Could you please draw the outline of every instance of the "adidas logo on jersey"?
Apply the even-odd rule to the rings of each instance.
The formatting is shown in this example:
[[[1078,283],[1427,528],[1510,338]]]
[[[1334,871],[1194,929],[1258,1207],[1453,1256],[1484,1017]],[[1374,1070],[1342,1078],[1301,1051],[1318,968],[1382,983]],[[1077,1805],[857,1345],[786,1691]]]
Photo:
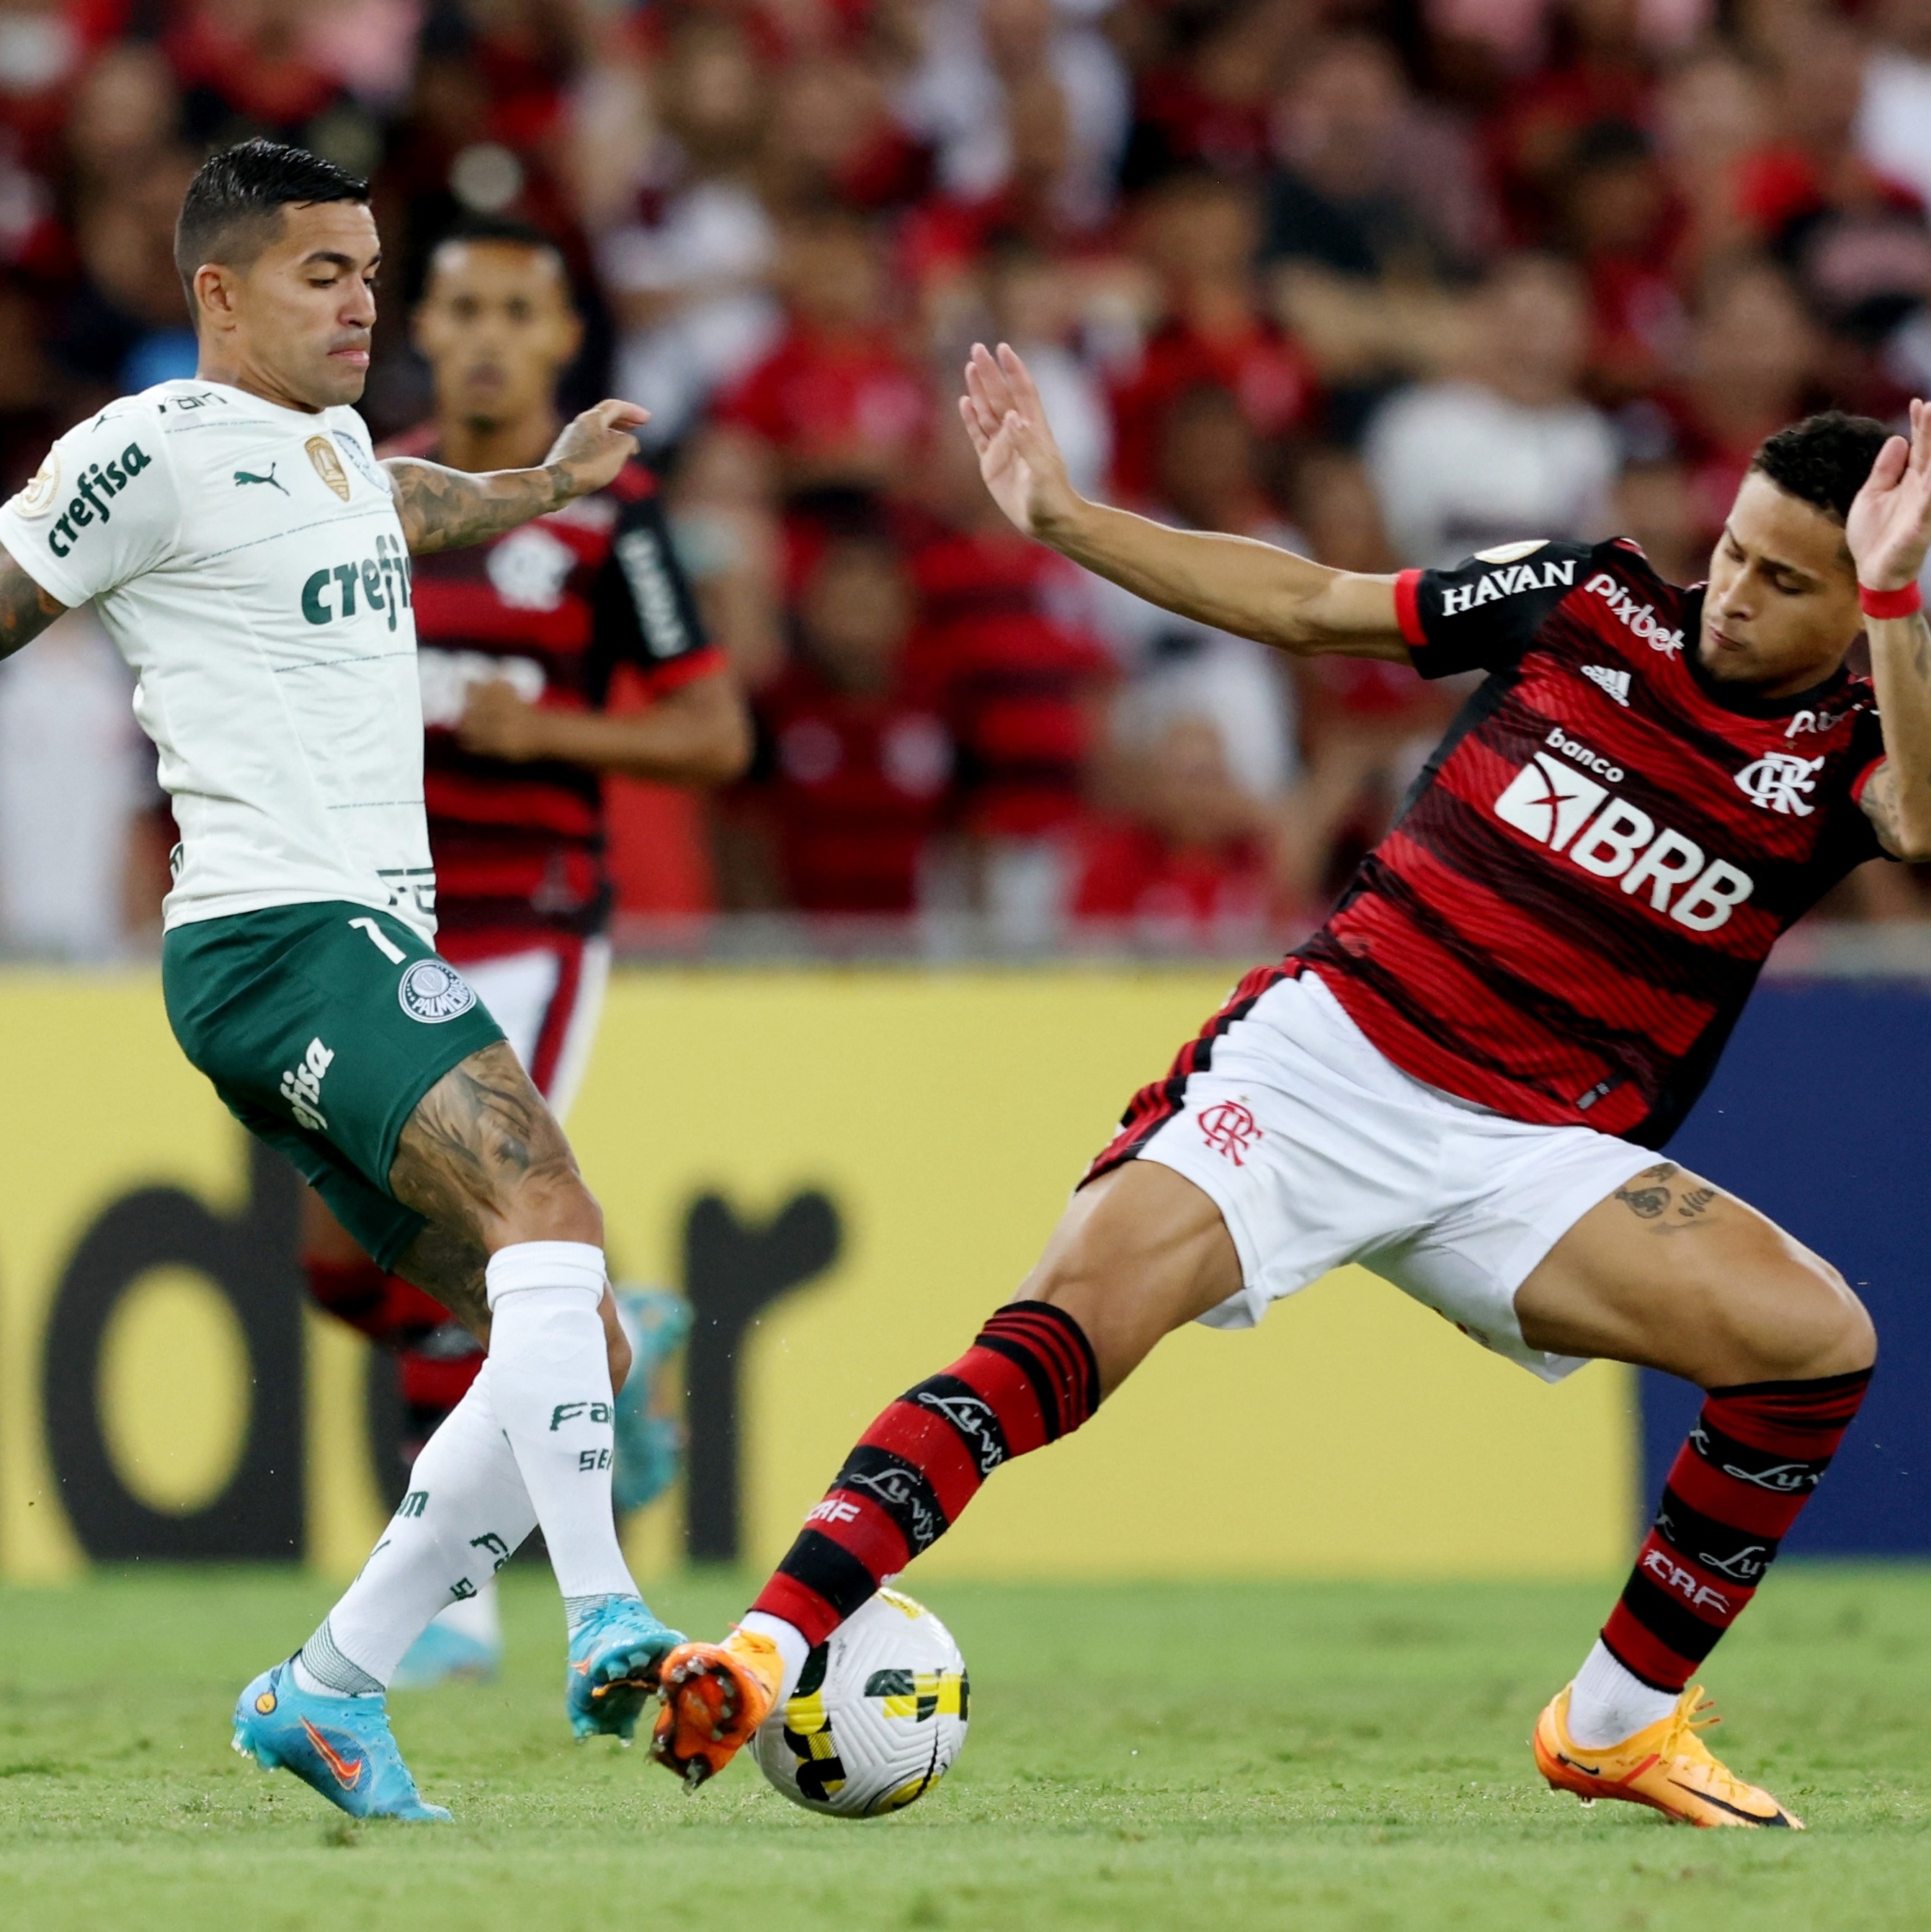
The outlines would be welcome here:
[[[1626,669],[1615,669],[1596,664],[1583,667],[1581,674],[1599,686],[1619,705],[1628,706],[1632,674]]]
[[[1632,593],[1608,572],[1599,572],[1588,580],[1583,588],[1603,598],[1612,614],[1637,638],[1648,644],[1650,648],[1671,656],[1683,648],[1683,634],[1680,629],[1665,628],[1657,622],[1653,604],[1636,605]]]
[[[1623,893],[1646,892],[1652,908],[1693,932],[1709,932],[1719,928],[1755,890],[1752,878],[1724,860],[1708,857],[1698,843],[1671,828],[1659,828],[1649,815],[1576,766],[1581,764],[1614,782],[1624,776],[1620,769],[1556,728],[1545,742],[1572,764],[1541,750],[1517,773],[1494,802],[1497,818],[1599,878],[1617,880]]]

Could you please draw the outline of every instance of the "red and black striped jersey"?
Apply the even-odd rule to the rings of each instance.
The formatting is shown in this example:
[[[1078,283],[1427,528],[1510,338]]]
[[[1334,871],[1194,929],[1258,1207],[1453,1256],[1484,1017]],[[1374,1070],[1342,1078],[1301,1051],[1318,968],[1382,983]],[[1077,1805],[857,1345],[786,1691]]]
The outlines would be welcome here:
[[[1434,1086],[1525,1121],[1586,1126],[1659,1146],[1701,1091],[1774,940],[1846,873],[1881,849],[1857,800],[1884,751],[1872,686],[1844,670],[1788,700],[1760,701],[1710,680],[1698,658],[1702,592],[1663,584],[1635,546],[1621,540],[1594,546],[1557,542],[1504,546],[1448,570],[1404,572],[1397,584],[1403,630],[1425,676],[1488,669],[1382,843],[1365,859],[1333,916],[1294,957],[1317,968],[1362,1030],[1395,1065]]]
[[[548,929],[593,932],[606,917],[611,893],[604,863],[603,784],[598,772],[562,761],[506,762],[464,752],[455,735],[473,686],[490,680],[505,680],[529,703],[569,710],[602,710],[620,667],[632,666],[653,695],[722,668],[722,655],[710,645],[673,549],[653,472],[640,460],[630,463],[610,486],[481,545],[423,556],[414,561],[413,587],[425,727],[425,788],[440,928],[475,937]],[[420,431],[386,452],[435,457],[430,437]]]

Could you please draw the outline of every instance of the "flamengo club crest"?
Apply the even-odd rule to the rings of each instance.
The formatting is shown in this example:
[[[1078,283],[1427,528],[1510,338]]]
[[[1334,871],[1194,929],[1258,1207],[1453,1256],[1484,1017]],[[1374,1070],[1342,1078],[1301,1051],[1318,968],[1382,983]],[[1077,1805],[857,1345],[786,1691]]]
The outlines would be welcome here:
[[[1800,795],[1812,790],[1816,776],[1826,760],[1822,756],[1810,760],[1785,752],[1766,754],[1736,774],[1734,783],[1758,807],[1788,815],[1808,816],[1814,812],[1815,806]]]
[[[1263,1136],[1249,1108],[1237,1101],[1227,1100],[1204,1110],[1199,1116],[1200,1126],[1208,1146],[1226,1156],[1236,1166],[1244,1166],[1244,1153]]]
[[[466,1013],[475,1006],[477,998],[472,988],[449,964],[437,958],[418,960],[402,974],[398,988],[399,1000],[404,1011],[416,1021],[431,1024],[444,1022]]]

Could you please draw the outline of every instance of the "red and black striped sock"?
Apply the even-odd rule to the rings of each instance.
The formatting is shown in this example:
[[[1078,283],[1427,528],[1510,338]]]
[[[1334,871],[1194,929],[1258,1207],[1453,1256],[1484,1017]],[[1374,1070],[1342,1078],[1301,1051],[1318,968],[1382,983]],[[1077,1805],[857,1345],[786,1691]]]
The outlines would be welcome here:
[[[1750,1600],[1784,1537],[1814,1490],[1864,1397],[1872,1373],[1868,1370],[1812,1380],[1755,1383],[1709,1390],[1698,1422],[1673,1466],[1653,1524],[1621,1597],[1601,1634],[1603,1644],[1629,1672],[1659,1691],[1679,1693]]]
[[[987,1322],[965,1356],[893,1402],[866,1432],[752,1608],[792,1624],[815,1646],[951,1526],[994,1468],[1073,1432],[1092,1416],[1100,1400],[1098,1366],[1089,1340],[1076,1319],[1050,1304],[1023,1300],[1003,1307]]]

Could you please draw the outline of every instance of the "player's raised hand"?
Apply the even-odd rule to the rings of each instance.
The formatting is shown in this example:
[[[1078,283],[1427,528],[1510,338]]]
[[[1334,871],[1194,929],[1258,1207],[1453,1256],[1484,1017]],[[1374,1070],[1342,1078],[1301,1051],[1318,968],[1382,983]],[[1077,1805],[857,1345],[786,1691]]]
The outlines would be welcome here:
[[[610,484],[638,451],[633,433],[650,420],[650,412],[638,405],[617,400],[605,400],[580,414],[565,427],[545,458],[545,468],[564,471],[576,496],[588,494]]]
[[[1919,578],[1931,539],[1931,404],[1916,399],[1910,404],[1910,436],[1893,436],[1880,449],[1869,477],[1851,505],[1847,518],[1846,536],[1861,584],[1874,590],[1900,590]]]
[[[959,412],[978,457],[982,477],[996,503],[1022,533],[1043,538],[1079,502],[1029,372],[1021,358],[1008,345],[1000,344],[996,356],[981,344],[975,344],[965,370],[966,393],[959,400]]]

